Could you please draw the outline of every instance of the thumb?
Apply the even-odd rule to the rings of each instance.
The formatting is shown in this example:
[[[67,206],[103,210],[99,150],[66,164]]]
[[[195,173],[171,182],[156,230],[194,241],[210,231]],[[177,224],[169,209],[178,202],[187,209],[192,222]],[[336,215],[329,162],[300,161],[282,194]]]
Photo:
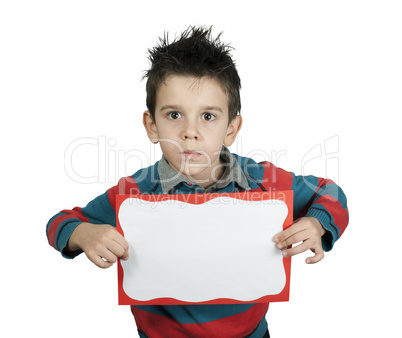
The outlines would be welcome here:
[[[306,261],[307,264],[313,264],[317,263],[323,259],[324,257],[324,253],[323,249],[319,248],[320,249],[311,249],[315,254],[314,256],[310,257],[307,258]]]

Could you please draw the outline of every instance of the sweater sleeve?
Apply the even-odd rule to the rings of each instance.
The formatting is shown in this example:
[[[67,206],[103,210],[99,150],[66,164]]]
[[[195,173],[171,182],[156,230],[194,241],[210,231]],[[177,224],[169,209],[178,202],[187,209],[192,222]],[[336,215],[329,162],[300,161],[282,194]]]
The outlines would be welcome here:
[[[78,225],[84,222],[95,224],[108,224],[116,227],[115,198],[117,194],[137,194],[139,190],[137,185],[132,177],[121,178],[118,184],[110,189],[87,204],[84,208],[76,207],[71,210],[62,210],[51,218],[47,223],[46,232],[49,244],[57,250],[66,258],[73,258],[82,253],[81,249],[75,252],[66,252],[65,249],[68,243],[70,236]]]
[[[292,185],[292,189],[294,192],[294,218],[296,219],[305,216],[309,216],[314,217],[319,220],[326,232],[322,239],[322,244],[325,251],[331,250],[334,244],[344,232],[348,224],[348,213],[346,197],[342,189],[331,180],[312,176],[297,176],[292,173],[293,178]]]
[[[323,250],[328,251],[332,249],[334,244],[344,232],[348,224],[348,213],[346,196],[340,187],[331,180],[313,176],[307,176],[297,175],[279,168],[268,162],[262,162],[265,169],[262,183],[269,189],[280,190],[293,190],[294,194],[293,217],[295,220],[301,217],[309,216],[314,217],[319,220],[326,232],[322,239]]]

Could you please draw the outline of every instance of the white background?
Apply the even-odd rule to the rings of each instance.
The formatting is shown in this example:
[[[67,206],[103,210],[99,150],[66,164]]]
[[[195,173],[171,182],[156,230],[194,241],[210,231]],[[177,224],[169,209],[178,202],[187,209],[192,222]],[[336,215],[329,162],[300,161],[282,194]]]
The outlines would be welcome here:
[[[318,265],[305,265],[306,254],[293,258],[290,302],[271,304],[267,317],[272,337],[308,336],[313,337],[393,337],[400,330],[401,276],[398,244],[402,235],[400,219],[400,123],[397,119],[402,111],[402,33],[402,9],[399,1],[215,1],[89,1],[2,1],[0,5],[0,45],[1,175],[2,201],[0,305],[2,313],[0,331],[2,336],[21,337],[37,333],[42,337],[135,337],[136,329],[129,307],[118,307],[116,267],[101,271],[83,255],[72,261],[64,259],[48,245],[44,230],[48,219],[61,209],[82,206],[114,184],[120,174],[128,175],[159,158],[157,148],[151,147],[141,124],[142,113],[145,109],[145,82],[140,79],[148,65],[146,52],[165,31],[179,32],[191,24],[213,25],[216,33],[223,30],[222,40],[232,43],[243,87],[242,96],[244,125],[237,143],[232,146],[232,151],[261,160],[271,160],[279,166],[297,173],[331,176],[347,193],[351,224],[341,239]],[[95,183],[87,184],[74,180],[66,170],[64,155],[70,144],[81,138],[89,138],[101,144],[100,159],[95,145],[80,146],[69,163],[80,176],[95,177]],[[321,147],[322,155],[307,162],[311,155]]]

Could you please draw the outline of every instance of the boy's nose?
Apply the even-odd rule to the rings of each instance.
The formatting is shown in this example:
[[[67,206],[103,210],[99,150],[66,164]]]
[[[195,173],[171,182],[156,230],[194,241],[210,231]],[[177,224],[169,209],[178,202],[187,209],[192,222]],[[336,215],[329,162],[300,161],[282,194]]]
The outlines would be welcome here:
[[[198,140],[199,138],[199,134],[198,129],[195,123],[187,122],[184,127],[182,136],[184,140],[187,139],[193,139]]]

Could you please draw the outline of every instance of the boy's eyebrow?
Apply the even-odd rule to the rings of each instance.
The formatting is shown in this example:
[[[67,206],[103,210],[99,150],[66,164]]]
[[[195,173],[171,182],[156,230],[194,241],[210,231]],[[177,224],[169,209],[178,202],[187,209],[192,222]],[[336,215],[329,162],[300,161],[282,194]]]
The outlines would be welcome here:
[[[161,107],[160,110],[161,111],[168,109],[174,109],[179,110],[182,108],[179,106],[169,105],[165,105]]]
[[[170,105],[165,105],[161,107],[160,110],[161,111],[169,109],[181,110],[181,108],[180,106]],[[223,113],[223,110],[218,106],[206,106],[201,109],[206,110],[213,110],[218,111],[222,113]]]
[[[223,110],[218,106],[207,106],[203,108],[205,109],[203,110],[213,110],[218,111],[222,113],[223,113]]]

